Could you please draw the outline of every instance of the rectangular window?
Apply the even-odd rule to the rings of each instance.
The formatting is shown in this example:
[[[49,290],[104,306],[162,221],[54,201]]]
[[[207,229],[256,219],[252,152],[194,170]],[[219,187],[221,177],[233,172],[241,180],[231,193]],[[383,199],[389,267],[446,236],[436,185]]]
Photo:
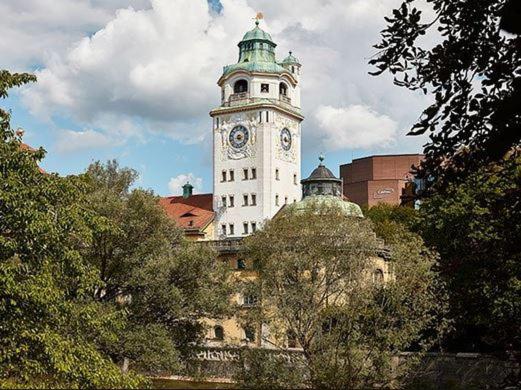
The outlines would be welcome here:
[[[223,235],[226,235],[226,226],[227,225],[223,224],[221,226],[221,231]]]
[[[269,111],[266,111],[266,123],[269,123]]]
[[[248,234],[248,223],[246,222],[244,223],[243,224],[243,234]]]
[[[269,84],[262,83],[261,86],[261,92],[265,93],[269,93]]]
[[[251,205],[254,206],[256,205],[256,194],[251,194]]]
[[[248,196],[249,195],[245,194],[243,196],[243,206],[248,206]]]
[[[229,207],[234,207],[234,197],[235,196],[231,195],[229,197]]]
[[[248,169],[243,169],[243,180],[248,180]]]
[[[221,200],[223,208],[224,206],[225,208],[227,204],[226,200],[226,196],[222,196]]]
[[[234,170],[230,170],[229,173],[229,181],[234,181]]]
[[[280,180],[279,174],[279,170],[278,167],[275,171],[275,178],[276,180]]]
[[[251,179],[256,179],[256,168],[251,168]]]
[[[297,184],[297,176],[295,173],[293,176],[293,181],[296,186]]]
[[[259,111],[259,123],[262,123],[262,111]]]
[[[279,197],[278,193],[275,197],[275,205],[278,206],[279,206]]]
[[[222,171],[222,177],[221,182],[226,182],[227,180],[227,175],[226,171]]]
[[[229,233],[230,235],[234,235],[234,224],[229,224]]]
[[[216,128],[219,128],[220,124],[219,117],[217,117],[216,120]]]
[[[257,223],[253,222],[251,224],[251,229],[252,233],[256,232],[256,224]]]

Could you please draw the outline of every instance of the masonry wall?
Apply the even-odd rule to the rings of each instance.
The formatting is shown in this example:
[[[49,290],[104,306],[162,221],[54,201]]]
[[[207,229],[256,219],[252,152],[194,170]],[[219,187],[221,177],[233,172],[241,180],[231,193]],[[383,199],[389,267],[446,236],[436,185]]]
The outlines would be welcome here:
[[[373,156],[354,160],[348,164],[340,165],[340,176],[343,181],[343,187],[344,195],[357,204],[365,206],[372,206],[380,203],[384,203],[396,205],[400,204],[402,192],[406,182],[412,178],[411,167],[418,165],[424,156],[417,154],[401,155]]]

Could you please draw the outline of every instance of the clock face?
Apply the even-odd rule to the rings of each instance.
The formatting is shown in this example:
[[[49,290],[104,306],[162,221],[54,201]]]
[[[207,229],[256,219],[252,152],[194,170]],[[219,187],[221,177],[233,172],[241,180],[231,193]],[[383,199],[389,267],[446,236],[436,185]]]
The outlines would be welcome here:
[[[229,141],[232,146],[233,147],[237,149],[241,148],[245,146],[249,139],[249,133],[247,128],[241,125],[238,125],[233,128],[230,133],[229,137]]]
[[[290,131],[286,128],[285,128],[283,129],[282,130],[280,136],[281,145],[283,149],[287,151],[290,150],[292,142],[292,139]]]

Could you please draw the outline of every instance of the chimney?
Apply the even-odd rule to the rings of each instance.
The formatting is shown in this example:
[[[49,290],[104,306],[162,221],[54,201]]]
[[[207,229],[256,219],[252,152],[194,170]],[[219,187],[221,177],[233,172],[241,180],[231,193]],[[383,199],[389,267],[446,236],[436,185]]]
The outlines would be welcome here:
[[[193,187],[188,181],[186,184],[182,186],[183,190],[183,198],[185,198],[185,199],[191,196],[192,196],[193,188]]]

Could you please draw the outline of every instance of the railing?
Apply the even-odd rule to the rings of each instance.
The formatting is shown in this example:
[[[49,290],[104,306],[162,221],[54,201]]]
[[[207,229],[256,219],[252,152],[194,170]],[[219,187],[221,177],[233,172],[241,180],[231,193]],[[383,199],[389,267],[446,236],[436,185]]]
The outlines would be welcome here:
[[[294,110],[298,110],[298,108],[291,106],[291,98],[284,95],[279,95],[279,99],[268,99],[261,97],[251,97],[248,92],[242,92],[240,93],[235,93],[230,95],[228,100],[222,102],[222,107],[231,107],[258,102],[264,102],[268,100],[275,104],[279,103],[280,104],[290,109]]]
[[[197,241],[197,244],[209,246],[215,250],[220,253],[224,253],[237,252],[241,249],[242,245],[242,238],[230,238],[232,239],[217,240],[201,241]]]
[[[285,95],[281,94],[280,93],[279,98],[283,103],[291,104],[291,99]]]

